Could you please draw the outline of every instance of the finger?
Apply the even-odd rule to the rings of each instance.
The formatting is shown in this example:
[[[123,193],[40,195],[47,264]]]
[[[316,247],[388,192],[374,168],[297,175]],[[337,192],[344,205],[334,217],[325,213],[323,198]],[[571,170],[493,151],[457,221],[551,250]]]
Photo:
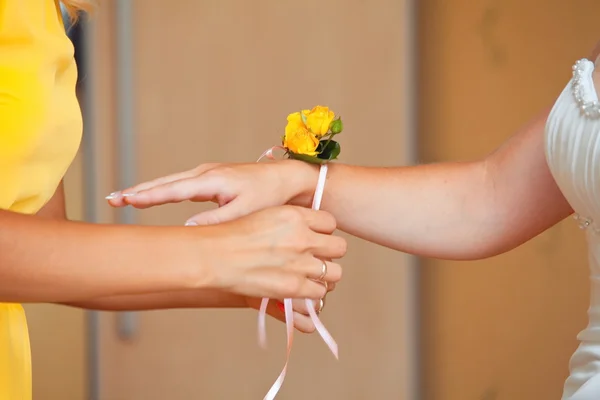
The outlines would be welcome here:
[[[309,236],[308,251],[317,258],[324,259],[339,259],[346,255],[347,249],[347,241],[343,238],[339,236],[324,234],[318,234],[316,233]]]
[[[317,280],[317,282],[324,284],[327,291],[327,293],[331,292],[334,290],[335,290],[337,283],[335,282],[325,282]],[[331,259],[327,259],[323,261],[332,262],[332,260]]]
[[[328,283],[335,283],[340,281],[342,277],[342,268],[339,264],[332,262],[318,260],[321,265],[318,270],[318,274],[316,276],[312,275],[310,278],[319,280],[324,281]],[[323,264],[327,265],[326,266],[325,270],[325,274],[323,277]],[[324,288],[328,291],[328,285]]]
[[[128,205],[125,199],[143,190],[147,190],[154,187],[175,181],[191,177],[196,174],[195,169],[177,173],[162,177],[133,186],[117,192],[112,193],[108,196],[106,198],[112,206],[119,207]]]
[[[293,303],[294,317],[294,324],[295,328],[302,332],[307,333],[313,333],[316,329],[316,328],[306,309],[306,301],[299,299],[295,299],[291,302]],[[283,303],[279,301],[273,303],[275,303],[277,311],[275,312],[274,316],[279,319],[285,322],[285,311]],[[317,305],[314,307],[318,307],[319,301],[314,301]]]
[[[316,328],[311,318],[305,315],[300,314],[298,313],[294,313],[294,325],[296,329],[304,333],[314,333],[316,329]]]
[[[144,190],[138,192],[130,196],[125,197],[124,201],[136,208],[146,208],[171,203],[177,203],[188,200],[201,202],[214,201],[225,189],[221,181],[206,175],[200,175],[174,181],[163,184]]]
[[[335,283],[340,281],[342,276],[342,269],[340,265],[336,263],[327,261],[323,261],[312,256],[309,260],[300,260],[292,265],[292,268],[301,273],[304,273],[306,277],[310,279],[317,284],[324,286],[319,280],[325,281],[328,283]],[[325,286],[324,288],[325,292],[329,289]],[[323,264],[325,264],[326,268],[323,268]],[[325,275],[322,274],[325,269]]]
[[[308,312],[307,305],[305,299],[293,299],[293,307],[294,311],[303,315],[308,316]],[[319,300],[311,300],[313,307],[315,311],[318,311],[320,307],[321,299],[317,299]]]
[[[314,231],[319,233],[330,234],[334,232],[337,228],[337,224],[335,218],[331,214],[324,211],[316,210],[309,209],[301,207],[295,207],[301,215],[306,222],[310,229]]]
[[[163,185],[180,180],[191,178],[202,174],[221,165],[217,163],[205,163],[195,168],[185,171],[157,178],[153,180],[141,183],[132,187],[116,192],[110,194],[107,198],[112,206],[123,206],[128,205],[126,199],[135,195],[141,191],[149,190],[158,186]]]
[[[313,333],[317,330],[312,320],[309,316],[304,315],[297,312],[293,312],[294,322],[294,327],[299,331],[305,333]],[[285,323],[285,313],[279,310],[273,312],[272,316],[281,321]]]
[[[252,213],[254,210],[238,197],[221,207],[215,209],[202,212],[190,218],[186,223],[187,226],[195,226],[214,225],[219,224],[237,219]]]
[[[334,290],[335,290],[337,283],[335,282],[321,281],[317,280],[316,282],[320,283],[324,285],[327,293],[326,294],[326,295]]]
[[[327,290],[328,293],[334,291],[337,285],[337,283],[333,282],[332,283],[328,283]]]
[[[307,299],[318,300],[325,296],[327,292],[327,288],[322,284],[311,279],[305,279],[302,285],[299,289],[297,295],[290,294],[283,297],[286,298],[302,298]]]
[[[316,328],[310,317],[298,312],[293,312],[294,323],[294,327],[299,331],[305,333],[311,333],[315,332]],[[285,323],[285,311],[277,305],[283,303],[269,302],[267,309],[267,314],[280,321]]]
[[[181,172],[162,177],[143,183],[141,183],[133,187],[121,192],[126,193],[136,193],[141,191],[150,189],[154,187],[176,181],[190,178],[201,175],[206,172],[215,168],[221,164],[215,163],[206,163],[199,166],[186,171]]]
[[[231,288],[233,292],[238,292],[250,297],[264,298],[265,297],[278,299],[287,298],[305,298],[318,300],[326,294],[326,289],[322,284],[310,279],[303,273],[284,268],[269,268],[267,269],[257,269],[251,272],[245,274],[243,279],[239,283],[233,284]]]

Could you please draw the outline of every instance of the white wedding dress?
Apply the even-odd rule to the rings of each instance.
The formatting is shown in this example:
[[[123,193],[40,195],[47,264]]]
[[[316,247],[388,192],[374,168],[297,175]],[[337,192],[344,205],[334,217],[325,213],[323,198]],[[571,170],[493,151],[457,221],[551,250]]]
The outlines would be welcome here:
[[[573,68],[573,77],[556,102],[551,112],[546,125],[545,148],[549,168],[560,189],[575,211],[576,218],[587,232],[591,281],[591,304],[589,310],[589,325],[577,336],[581,343],[570,360],[570,374],[564,386],[563,400],[600,400],[600,106],[598,102],[598,93],[595,88],[593,80],[594,62],[584,59],[577,62]]]

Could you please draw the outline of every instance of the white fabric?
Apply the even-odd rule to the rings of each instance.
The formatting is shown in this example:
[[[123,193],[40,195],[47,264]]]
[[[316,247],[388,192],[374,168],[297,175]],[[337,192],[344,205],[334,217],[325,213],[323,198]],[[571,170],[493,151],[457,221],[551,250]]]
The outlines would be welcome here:
[[[591,279],[591,304],[589,310],[589,325],[577,336],[581,343],[570,360],[570,375],[565,383],[562,400],[600,400],[600,119],[587,116],[583,113],[573,91],[573,79],[563,91],[554,106],[546,124],[545,146],[547,161],[554,178],[564,195],[580,218],[587,222],[587,233]],[[583,92],[583,98],[586,102],[599,101],[592,78],[594,67],[592,62],[585,60],[580,64],[582,72],[580,84]]]

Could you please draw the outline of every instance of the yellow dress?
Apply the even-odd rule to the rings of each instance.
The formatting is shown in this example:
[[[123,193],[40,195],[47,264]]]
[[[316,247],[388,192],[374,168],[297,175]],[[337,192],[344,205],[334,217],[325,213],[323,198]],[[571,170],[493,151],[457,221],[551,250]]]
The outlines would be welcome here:
[[[77,75],[73,46],[65,33],[58,0],[0,0],[0,209],[29,214],[34,214],[50,200],[77,151],[81,140],[82,124],[80,111],[75,92]],[[0,304],[0,400],[30,400],[32,395],[31,364],[28,330],[25,315],[20,304]]]

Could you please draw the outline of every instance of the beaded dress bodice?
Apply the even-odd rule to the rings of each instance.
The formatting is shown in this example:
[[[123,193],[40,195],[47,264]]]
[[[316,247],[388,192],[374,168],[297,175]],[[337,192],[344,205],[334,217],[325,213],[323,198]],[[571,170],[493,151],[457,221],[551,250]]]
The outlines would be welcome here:
[[[589,258],[591,282],[591,304],[588,312],[589,318],[588,326],[577,336],[581,343],[571,359],[569,376],[564,387],[563,400],[600,400],[600,105],[593,79],[594,63],[583,58],[573,66],[573,77],[556,102],[550,114],[546,125],[545,144],[546,157],[551,172],[563,194],[575,211],[575,217],[581,228],[585,229],[589,248]]]

